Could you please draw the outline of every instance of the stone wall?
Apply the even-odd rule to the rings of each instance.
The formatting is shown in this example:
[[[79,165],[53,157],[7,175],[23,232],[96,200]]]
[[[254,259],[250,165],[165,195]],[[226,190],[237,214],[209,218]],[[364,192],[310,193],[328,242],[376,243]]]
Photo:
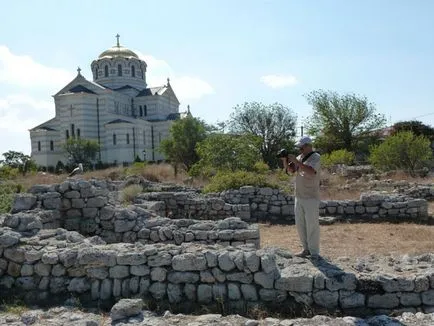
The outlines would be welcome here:
[[[91,302],[100,302],[138,296],[159,304],[167,302],[173,306],[209,306],[211,310],[224,306],[234,311],[242,311],[247,305],[277,305],[288,313],[299,313],[304,310],[316,311],[322,309],[354,314],[387,313],[394,311],[434,311],[434,255],[418,256],[408,264],[408,256],[397,268],[396,261],[388,261],[382,270],[377,270],[364,261],[347,268],[323,260],[315,262],[295,257],[288,252],[272,248],[257,250],[250,246],[224,247],[216,245],[184,244],[180,245],[166,244],[106,244],[98,237],[85,238],[80,234],[62,229],[35,231],[33,222],[23,215],[14,228],[3,226],[0,230],[0,290],[3,298],[14,297],[23,298],[27,301],[40,303],[70,296]]]
[[[111,233],[138,231],[138,227],[133,220],[161,216],[177,219],[219,220],[232,216],[236,216],[247,222],[267,221],[290,222],[294,220],[294,196],[285,193],[277,189],[265,188],[257,188],[249,186],[242,187],[238,190],[230,190],[203,196],[193,192],[147,192],[141,193],[134,199],[133,212],[129,212],[123,208],[119,208],[118,192],[114,191],[113,185],[98,181],[70,180],[58,185],[32,187],[29,194],[20,194],[16,196],[12,211],[15,212],[38,208],[59,211],[58,224],[54,224],[50,227],[63,227],[69,230],[77,230],[84,234],[95,234],[100,235],[109,242],[119,241],[119,235]],[[426,221],[430,218],[428,214],[428,205],[425,199],[414,198],[404,194],[393,194],[371,192],[360,195],[360,200],[320,201],[320,215],[337,217],[338,219],[377,220],[407,220]],[[116,219],[130,221],[121,227],[122,231],[112,229]],[[416,195],[423,190],[417,189],[411,194]]]

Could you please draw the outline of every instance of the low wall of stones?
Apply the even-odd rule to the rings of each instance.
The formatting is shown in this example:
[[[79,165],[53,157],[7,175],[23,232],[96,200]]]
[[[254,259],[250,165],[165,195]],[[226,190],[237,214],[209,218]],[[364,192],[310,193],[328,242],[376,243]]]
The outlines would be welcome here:
[[[168,216],[176,218],[190,216],[197,218],[221,218],[221,211],[235,204],[239,211],[230,211],[245,221],[253,222],[266,220],[280,222],[287,222],[294,221],[294,196],[285,193],[277,189],[246,186],[236,190],[230,190],[219,193],[207,194],[204,200],[196,194],[191,199],[188,193],[159,192],[140,194],[135,201],[143,205],[147,202],[154,204],[159,203],[159,212],[168,212]],[[411,220],[424,221],[429,219],[428,212],[428,205],[426,200],[413,198],[405,195],[393,195],[378,193],[367,193],[361,195],[360,200],[332,200],[320,202],[320,216],[333,216],[341,219],[374,220]]]
[[[85,238],[80,234],[62,229],[50,230],[40,230],[34,235],[29,222],[28,227],[0,228],[0,292],[4,299],[11,297],[39,303],[73,297],[87,303],[98,303],[130,297],[141,297],[161,305],[167,303],[172,306],[189,307],[207,306],[212,311],[228,307],[228,311],[245,311],[246,307],[259,305],[264,306],[280,307],[282,313],[297,314],[308,311],[316,312],[325,309],[329,311],[355,315],[375,313],[390,313],[394,311],[434,311],[434,255],[419,256],[404,268],[395,268],[394,263],[384,264],[389,270],[378,271],[361,263],[350,269],[325,261],[313,262],[292,256],[289,252],[271,248],[258,250],[247,246],[237,248],[214,245],[184,244],[180,245],[166,244],[106,244],[98,237]]]
[[[106,243],[116,243],[123,242],[130,243],[139,242],[144,244],[151,243],[164,243],[180,245],[185,242],[195,242],[205,244],[219,244],[223,246],[235,246],[250,244],[259,249],[260,235],[258,226],[244,222],[237,217],[232,217],[217,221],[205,221],[190,219],[174,219],[159,217],[151,217],[148,212],[140,208],[133,206],[126,208],[105,206],[101,211],[101,215],[94,219],[75,219],[73,224],[70,219],[62,220],[59,211],[53,210],[49,211],[37,210],[6,214],[0,217],[0,226],[14,228],[26,234],[34,234],[43,229],[55,229],[63,226],[70,231],[76,231],[85,236],[100,236]]]
[[[75,230],[87,235],[100,235],[108,242],[126,241],[131,242],[138,238],[137,233],[143,225],[135,221],[157,216],[161,216],[177,219],[218,220],[233,216],[237,216],[248,222],[265,221],[290,222],[294,221],[294,197],[276,189],[246,186],[236,190],[230,190],[203,196],[193,192],[146,192],[138,194],[134,200],[134,204],[127,209],[119,207],[118,192],[110,190],[110,185],[99,181],[88,182],[84,180],[74,181],[69,180],[57,185],[34,186],[28,194],[20,194],[16,196],[12,212],[18,212],[37,208],[59,212],[59,216],[53,220],[52,228],[61,226],[69,230]],[[360,200],[320,201],[320,216],[330,216],[345,220],[388,220],[397,221],[404,220],[429,221],[427,200],[410,197],[405,194],[366,193],[361,195]]]

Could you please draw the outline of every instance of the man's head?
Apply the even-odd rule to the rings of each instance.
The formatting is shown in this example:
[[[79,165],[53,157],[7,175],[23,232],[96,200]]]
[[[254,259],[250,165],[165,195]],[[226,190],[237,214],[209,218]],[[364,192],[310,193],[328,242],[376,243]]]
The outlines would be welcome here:
[[[296,147],[299,148],[300,152],[304,154],[307,154],[312,151],[312,140],[310,137],[306,136],[305,136],[301,138],[300,138],[298,142],[296,143]]]

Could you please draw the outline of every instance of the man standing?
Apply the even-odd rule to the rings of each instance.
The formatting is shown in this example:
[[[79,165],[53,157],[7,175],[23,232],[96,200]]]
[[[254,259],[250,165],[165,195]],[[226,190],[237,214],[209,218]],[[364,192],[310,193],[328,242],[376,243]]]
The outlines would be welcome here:
[[[295,193],[295,220],[297,229],[303,249],[300,253],[295,255],[299,257],[306,257],[310,255],[312,259],[319,259],[319,253],[320,232],[319,223],[319,209],[320,169],[320,155],[312,149],[312,139],[309,137],[302,137],[296,145],[300,151],[300,155],[296,157],[293,155],[288,155],[287,160],[284,160],[284,166],[287,170],[289,162],[293,162],[292,169],[296,172]]]

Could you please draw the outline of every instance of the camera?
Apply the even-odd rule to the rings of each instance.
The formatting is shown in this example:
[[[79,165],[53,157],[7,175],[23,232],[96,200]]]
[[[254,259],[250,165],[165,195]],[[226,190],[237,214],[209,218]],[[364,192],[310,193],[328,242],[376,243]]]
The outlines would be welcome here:
[[[284,158],[288,156],[288,151],[286,149],[282,149],[278,151],[277,156],[279,158]]]

